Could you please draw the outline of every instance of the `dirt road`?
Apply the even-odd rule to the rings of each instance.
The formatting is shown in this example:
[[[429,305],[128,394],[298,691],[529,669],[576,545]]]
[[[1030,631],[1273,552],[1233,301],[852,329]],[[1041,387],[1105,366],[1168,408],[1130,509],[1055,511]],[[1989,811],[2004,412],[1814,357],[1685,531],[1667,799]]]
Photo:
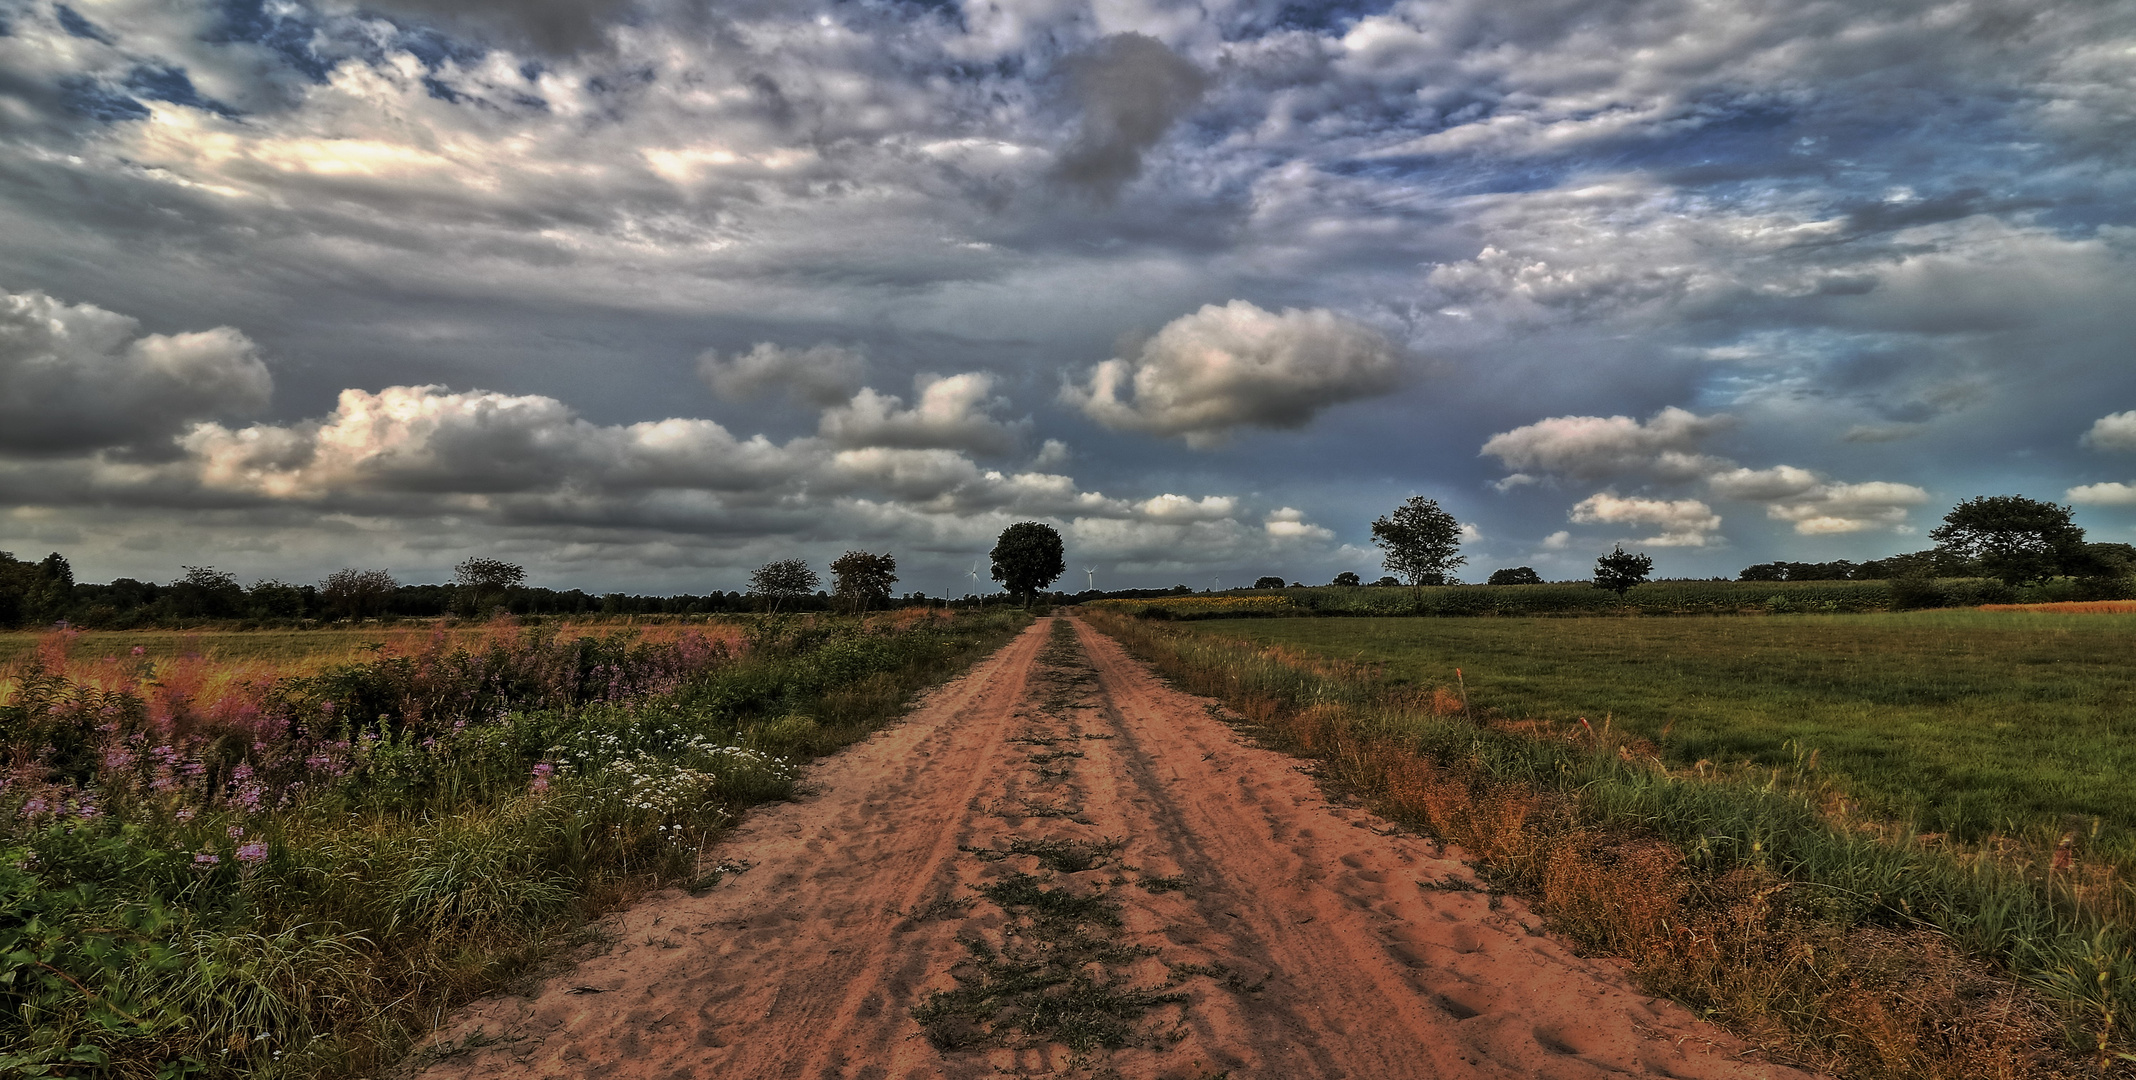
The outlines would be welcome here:
[[[1743,1055],[1743,1047],[1678,1007],[1643,996],[1611,964],[1577,958],[1517,902],[1487,897],[1465,865],[1362,811],[1331,804],[1291,758],[1247,745],[1202,700],[1170,690],[1111,641],[1072,619],[1045,620],[927,700],[904,723],[814,767],[812,797],[758,811],[722,846],[722,858],[750,866],[700,897],[664,892],[617,918],[613,948],[548,982],[537,996],[488,999],[447,1021],[425,1075],[441,1077],[870,1078],[1096,1075],[1141,1078],[1567,1078],[1630,1074],[1689,1078],[1805,1076]]]

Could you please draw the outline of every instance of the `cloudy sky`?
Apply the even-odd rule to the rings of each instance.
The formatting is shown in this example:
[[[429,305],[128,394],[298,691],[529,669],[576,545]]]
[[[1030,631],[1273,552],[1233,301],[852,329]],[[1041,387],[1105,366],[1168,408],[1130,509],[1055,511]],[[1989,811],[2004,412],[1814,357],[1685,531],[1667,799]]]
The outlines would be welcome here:
[[[1074,585],[1161,585],[1378,572],[1368,522],[1413,493],[1436,498],[1468,526],[1469,579],[1512,564],[1578,578],[1616,541],[1648,550],[1665,576],[1724,575],[1766,559],[1861,559],[1914,549],[1953,502],[2006,492],[2073,503],[2095,539],[2136,538],[2136,4],[2023,0],[1456,0],[1323,3],[1151,0],[512,0],[0,0],[0,549],[69,553],[83,579],[175,577],[182,562],[304,582],[349,564],[435,581],[470,553],[519,561],[539,584],[653,591],[735,588],[768,558],[893,551],[909,588],[962,591],[970,564],[1011,521],[1048,520],[1065,534]]]

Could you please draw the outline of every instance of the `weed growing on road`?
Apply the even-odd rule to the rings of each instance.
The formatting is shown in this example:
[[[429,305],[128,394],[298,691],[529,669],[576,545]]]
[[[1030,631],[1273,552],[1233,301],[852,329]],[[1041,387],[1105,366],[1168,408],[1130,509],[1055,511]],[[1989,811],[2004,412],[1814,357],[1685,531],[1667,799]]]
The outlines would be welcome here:
[[[951,971],[957,986],[931,994],[913,1013],[932,1043],[942,1049],[1033,1043],[1055,1043],[1076,1051],[1164,1045],[1171,1039],[1148,1031],[1142,1021],[1150,1009],[1187,1000],[1174,981],[1155,986],[1139,985],[1124,969],[1155,954],[1154,948],[1124,944],[1114,935],[1121,925],[1120,906],[1102,891],[1085,893],[1049,886],[1049,879],[1019,872],[984,887],[981,894],[1008,914],[1011,923],[999,950],[971,934],[960,938],[970,955]]]
[[[982,861],[997,862],[1016,856],[1035,857],[1044,868],[1062,873],[1077,873],[1114,862],[1125,840],[1109,839],[1082,841],[1063,839],[1033,840],[1019,837],[1012,839],[1006,848],[963,848]]]

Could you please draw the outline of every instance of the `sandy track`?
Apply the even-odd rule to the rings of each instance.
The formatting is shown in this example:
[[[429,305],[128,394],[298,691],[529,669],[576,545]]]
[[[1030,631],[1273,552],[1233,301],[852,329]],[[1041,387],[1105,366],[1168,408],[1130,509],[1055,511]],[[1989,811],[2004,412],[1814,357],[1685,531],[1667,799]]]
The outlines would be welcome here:
[[[1520,905],[1474,892],[1471,870],[1429,841],[1399,834],[1363,810],[1330,805],[1290,757],[1246,745],[1199,700],[1167,688],[1110,640],[1081,625],[1049,647],[1046,620],[926,700],[906,721],[812,770],[813,797],[758,811],[721,846],[720,857],[753,866],[701,897],[664,892],[614,919],[614,945],[528,996],[486,999],[451,1019],[431,1045],[427,1076],[916,1078],[1051,1074],[1237,1078],[1588,1077],[1624,1074],[1695,1078],[1807,1075],[1744,1057],[1743,1046],[1675,1006],[1640,995],[1612,964],[1577,958]],[[1143,953],[1099,973],[1177,995],[1143,1014],[1132,1046],[1076,1052],[1046,1039],[1008,1033],[993,1044],[938,1050],[912,1014],[931,994],[974,979],[972,943],[1000,956],[1034,955],[1030,924],[978,894],[1027,873],[1074,896],[1103,895],[1121,923],[1105,933]],[[1097,853],[1112,839],[1122,846],[1080,872],[1052,871],[1009,846],[1067,842]]]

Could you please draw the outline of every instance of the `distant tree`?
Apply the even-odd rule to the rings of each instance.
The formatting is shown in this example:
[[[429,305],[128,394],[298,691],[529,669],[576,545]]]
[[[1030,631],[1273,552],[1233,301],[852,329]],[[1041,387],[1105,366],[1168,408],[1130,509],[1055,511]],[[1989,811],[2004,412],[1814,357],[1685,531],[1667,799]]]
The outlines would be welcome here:
[[[1771,562],[1771,563],[1759,564],[1744,568],[1739,574],[1737,580],[1745,582],[1779,582],[1787,580],[1787,564],[1782,562]]]
[[[1398,587],[1401,583],[1397,578],[1390,576],[1383,576],[1371,583],[1377,587]]]
[[[1285,587],[1285,580],[1278,576],[1263,576],[1257,578],[1252,587],[1256,589],[1279,589]]]
[[[207,566],[181,566],[184,574],[171,584],[169,595],[172,613],[181,618],[226,618],[240,615],[244,601],[244,591],[232,574]]]
[[[478,556],[468,558],[454,567],[454,583],[459,592],[464,614],[477,615],[486,609],[503,603],[509,590],[523,586],[527,574],[522,566],[496,559]]]
[[[327,614],[335,618],[358,619],[384,614],[386,603],[400,584],[384,569],[343,568],[332,573],[319,585],[318,592],[321,603]]]
[[[1345,571],[1336,575],[1331,584],[1335,586],[1348,587],[1357,587],[1363,585],[1360,576],[1354,572]]]
[[[1023,598],[1027,607],[1038,590],[1050,584],[1065,572],[1064,545],[1058,532],[1049,526],[1036,522],[1019,522],[1005,529],[990,553],[992,580],[1002,583],[1007,591]]]
[[[2096,564],[2086,546],[2084,530],[2072,523],[2073,508],[2014,495],[1977,497],[1957,505],[1930,534],[1946,557],[1976,562],[1984,574],[2014,586],[2044,581],[2059,575],[2088,575],[2096,572]]]
[[[294,619],[306,616],[311,594],[316,596],[316,590],[309,587],[298,586],[270,578],[258,581],[246,591],[248,605],[254,615],[261,617]]]
[[[1382,565],[1394,574],[1407,576],[1413,586],[1445,584],[1449,571],[1468,561],[1457,552],[1460,544],[1460,523],[1433,500],[1412,496],[1387,516],[1375,520],[1371,527],[1374,543],[1386,552]]]
[[[1598,587],[1612,590],[1622,597],[1632,587],[1647,581],[1653,566],[1653,559],[1642,553],[1626,553],[1619,544],[1613,552],[1598,559],[1593,582]]]
[[[822,580],[802,559],[789,559],[768,563],[752,572],[750,579],[751,593],[771,600],[771,611],[776,612],[783,600],[807,595],[818,588]]]
[[[830,564],[835,580],[834,592],[843,604],[856,611],[866,611],[873,602],[889,600],[891,586],[898,581],[894,556],[887,554],[876,554],[860,551],[849,551]]]
[[[1538,573],[1529,566],[1499,569],[1493,572],[1488,579],[1488,585],[1524,585],[1541,584],[1542,580]]]

